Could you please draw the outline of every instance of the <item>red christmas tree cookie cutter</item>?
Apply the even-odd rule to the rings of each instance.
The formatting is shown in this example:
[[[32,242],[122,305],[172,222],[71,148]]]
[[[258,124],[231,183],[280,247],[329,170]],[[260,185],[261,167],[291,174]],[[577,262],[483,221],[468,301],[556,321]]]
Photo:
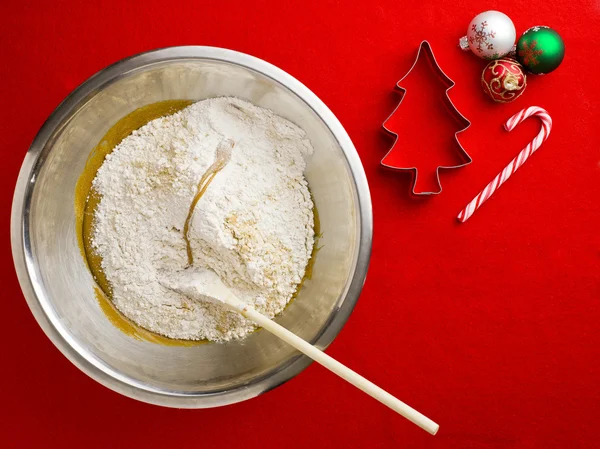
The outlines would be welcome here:
[[[397,106],[383,124],[384,130],[395,137],[393,145],[381,162],[384,167],[400,171],[410,171],[413,176],[411,192],[414,195],[435,195],[441,193],[442,189],[440,181],[440,170],[447,170],[462,167],[471,163],[472,159],[459,142],[458,134],[470,127],[470,121],[463,116],[454,106],[449,96],[448,92],[455,84],[443,71],[437,62],[428,41],[422,41],[414,63],[407,73],[397,82],[396,86],[402,96]],[[458,147],[452,156],[457,158],[455,163],[435,165],[432,182],[437,184],[437,190],[427,189],[421,191],[417,188],[419,179],[419,170],[416,165],[404,165],[398,156],[398,147],[400,133],[394,130],[394,118],[408,93],[408,89],[399,85],[404,82],[422,60],[426,59],[432,72],[436,75],[436,83],[443,84],[445,88],[444,93],[440,98],[445,106],[444,114],[451,117],[454,124],[458,123],[460,127],[454,134],[453,145]],[[432,88],[426,91],[431,96]],[[436,108],[435,104],[427,108]]]

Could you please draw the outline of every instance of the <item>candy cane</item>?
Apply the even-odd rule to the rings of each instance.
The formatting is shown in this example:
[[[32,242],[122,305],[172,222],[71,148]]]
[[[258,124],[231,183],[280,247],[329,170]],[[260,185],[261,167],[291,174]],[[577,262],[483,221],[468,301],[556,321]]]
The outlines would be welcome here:
[[[490,198],[493,193],[534,153],[549,136],[552,125],[552,119],[545,110],[539,107],[534,106],[522,110],[508,119],[504,126],[506,130],[510,132],[519,124],[531,116],[536,116],[541,120],[542,126],[541,130],[537,136],[489,183],[459,214],[457,218],[461,222],[465,223],[481,205]]]

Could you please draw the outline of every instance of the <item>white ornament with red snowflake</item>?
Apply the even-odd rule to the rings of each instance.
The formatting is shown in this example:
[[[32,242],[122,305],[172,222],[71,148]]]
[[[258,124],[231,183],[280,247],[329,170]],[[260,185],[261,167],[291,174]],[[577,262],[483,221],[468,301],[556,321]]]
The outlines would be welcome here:
[[[513,49],[516,39],[516,29],[511,19],[502,12],[490,10],[477,15],[470,23],[467,32],[466,41],[471,51],[477,56],[487,60],[497,59],[506,55]]]

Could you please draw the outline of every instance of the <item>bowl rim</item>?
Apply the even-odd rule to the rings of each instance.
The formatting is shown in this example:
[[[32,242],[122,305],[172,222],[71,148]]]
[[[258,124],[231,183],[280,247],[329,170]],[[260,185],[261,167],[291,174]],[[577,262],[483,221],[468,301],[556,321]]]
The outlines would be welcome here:
[[[371,254],[373,223],[371,198],[365,172],[357,152],[349,136],[339,121],[327,106],[310,90],[299,81],[281,69],[259,58],[224,48],[201,46],[178,46],[153,50],[122,59],[91,76],[65,98],[50,115],[38,132],[26,154],[17,179],[11,211],[11,241],[13,260],[21,288],[32,313],[45,334],[64,355],[83,372],[106,387],[131,398],[157,405],[182,408],[203,408],[221,406],[246,400],[264,393],[286,382],[304,370],[313,361],[302,354],[295,355],[278,367],[244,385],[231,389],[207,393],[191,393],[161,390],[120,373],[93,355],[78,342],[62,324],[44,293],[34,261],[29,232],[30,207],[36,179],[46,156],[43,151],[49,140],[79,109],[99,88],[112,83],[129,73],[155,64],[190,59],[212,60],[241,66],[270,78],[293,93],[318,115],[340,145],[352,175],[358,207],[357,217],[359,236],[355,251],[353,273],[342,303],[336,313],[332,314],[312,343],[324,350],[339,333],[353,310],[363,287]]]

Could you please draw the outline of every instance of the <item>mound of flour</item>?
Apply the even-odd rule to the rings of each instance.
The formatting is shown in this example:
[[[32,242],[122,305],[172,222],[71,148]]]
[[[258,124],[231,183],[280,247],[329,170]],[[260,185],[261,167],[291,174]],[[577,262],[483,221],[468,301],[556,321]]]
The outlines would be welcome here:
[[[172,338],[226,340],[243,337],[255,328],[251,322],[217,304],[195,302],[164,287],[187,265],[186,245],[182,231],[199,180],[214,160],[216,148],[225,137],[235,142],[229,163],[215,177],[196,207],[189,234],[195,267],[213,269],[239,297],[270,317],[282,311],[301,281],[311,254],[314,241],[312,202],[304,176],[305,158],[313,149],[303,130],[272,112],[236,98],[228,97],[200,101],[173,115],[153,120],[123,140],[106,158],[93,183],[93,188],[102,196],[96,211],[92,240],[93,249],[102,257],[102,268],[111,286],[113,302],[122,313],[142,327]]]

